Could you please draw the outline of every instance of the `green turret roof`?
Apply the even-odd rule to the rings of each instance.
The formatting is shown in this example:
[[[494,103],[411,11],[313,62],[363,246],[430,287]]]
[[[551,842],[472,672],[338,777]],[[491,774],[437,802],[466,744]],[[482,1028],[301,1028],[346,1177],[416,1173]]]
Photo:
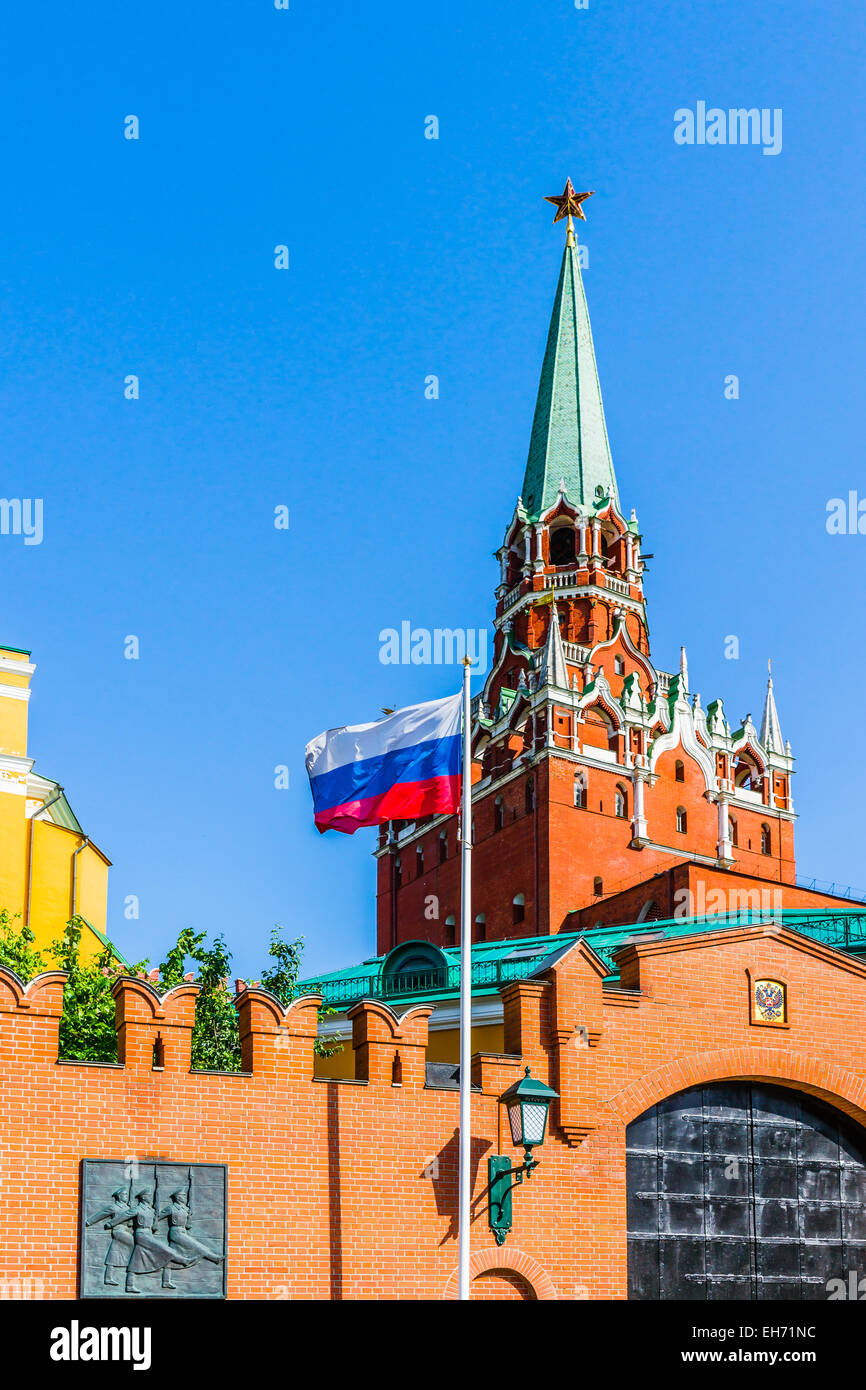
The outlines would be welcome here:
[[[617,487],[609,446],[590,324],[574,238],[570,233],[563,258],[543,364],[522,495],[523,505],[531,518],[537,518],[555,502],[563,480],[569,501],[590,510],[597,507],[601,498],[609,498],[619,507]]]

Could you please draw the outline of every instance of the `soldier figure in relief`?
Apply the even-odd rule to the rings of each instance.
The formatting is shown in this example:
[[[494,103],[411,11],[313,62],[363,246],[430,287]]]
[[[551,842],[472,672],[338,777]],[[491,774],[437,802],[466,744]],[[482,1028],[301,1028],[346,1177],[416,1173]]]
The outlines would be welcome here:
[[[178,1257],[192,1263],[199,1259],[204,1259],[215,1264],[222,1263],[223,1257],[215,1253],[191,1235],[189,1228],[191,1216],[189,1187],[182,1186],[171,1193],[171,1200],[169,1205],[160,1211],[159,1217],[168,1216],[170,1225],[169,1234],[169,1242],[173,1250],[178,1252]]]
[[[86,1226],[92,1226],[101,1221],[105,1222],[105,1229],[111,1231],[111,1238],[105,1260],[104,1283],[109,1286],[119,1285],[120,1281],[116,1276],[121,1270],[125,1270],[133,1251],[134,1239],[129,1224],[133,1215],[129,1204],[130,1194],[124,1184],[113,1191],[111,1203],[86,1221]]]

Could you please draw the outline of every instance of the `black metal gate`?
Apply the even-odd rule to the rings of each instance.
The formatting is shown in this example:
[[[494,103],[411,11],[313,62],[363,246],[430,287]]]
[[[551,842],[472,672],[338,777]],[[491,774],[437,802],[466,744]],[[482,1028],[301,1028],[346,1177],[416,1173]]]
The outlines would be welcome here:
[[[827,1299],[841,1280],[848,1291],[866,1276],[866,1132],[838,1111],[807,1095],[787,1088],[747,1082],[729,1082],[694,1088],[664,1100],[631,1123],[627,1130],[628,1249],[629,1298],[654,1300],[673,1299]]]

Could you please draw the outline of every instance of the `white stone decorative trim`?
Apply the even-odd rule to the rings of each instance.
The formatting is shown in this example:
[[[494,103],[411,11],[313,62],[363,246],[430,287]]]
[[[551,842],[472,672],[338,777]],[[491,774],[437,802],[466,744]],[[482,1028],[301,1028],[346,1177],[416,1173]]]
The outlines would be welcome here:
[[[702,855],[693,851],[686,851],[681,847],[674,847],[648,839],[643,842],[643,847],[675,856],[681,862],[686,862],[704,866],[715,866],[719,863],[716,855]],[[641,887],[640,883],[631,885],[632,887]],[[651,879],[647,879],[645,883],[649,883]]]
[[[26,702],[30,702],[31,690],[26,687],[9,686],[4,683],[0,682],[0,697]]]
[[[714,762],[697,739],[690,707],[684,702],[677,701],[674,707],[670,731],[657,738],[651,745],[649,765],[650,771],[654,772],[661,756],[665,753],[673,750],[681,743],[683,748],[698,764],[703,772],[706,791],[716,790],[717,784]]]
[[[33,759],[27,759],[31,766],[28,775],[28,794],[36,798],[42,796],[49,797],[58,790],[58,784],[33,771]]]
[[[595,645],[589,653],[588,660],[596,666],[595,654],[607,648],[612,648],[617,642],[621,634],[626,649],[635,661],[641,666],[652,685],[657,695],[659,691],[659,680],[658,673],[648,656],[638,650],[629,633],[624,618],[620,617],[616,623],[612,637]]]
[[[502,630],[502,641],[499,655],[491,669],[489,675],[485,681],[482,693],[482,697],[486,701],[495,678],[503,666],[510,651],[507,638],[507,631],[504,627]]]
[[[564,599],[595,595],[621,607],[627,607],[645,621],[646,601],[615,593],[612,589],[593,584],[569,584],[552,586],[558,598]],[[545,595],[551,592],[551,587],[538,591],[530,590],[494,620],[494,627],[499,628],[504,625],[506,618],[511,619]]]
[[[21,662],[5,657],[0,657],[0,672],[8,672],[14,674],[32,676],[36,670],[36,665],[28,662]]]
[[[597,703],[613,718],[618,734],[626,729],[626,719],[620,702],[614,697],[609,683],[603,672],[599,671],[593,678],[592,682],[576,697],[575,706],[582,716]]]
[[[0,771],[15,773],[19,775],[28,776],[32,769],[34,760],[25,756],[10,754],[0,754]]]
[[[0,792],[10,794],[26,797],[26,783],[23,775],[3,770],[0,770]]]

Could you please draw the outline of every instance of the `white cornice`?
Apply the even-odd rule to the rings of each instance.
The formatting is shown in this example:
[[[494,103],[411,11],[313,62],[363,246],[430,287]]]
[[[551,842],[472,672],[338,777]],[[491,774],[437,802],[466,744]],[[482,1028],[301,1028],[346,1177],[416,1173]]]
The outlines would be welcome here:
[[[32,760],[28,760],[31,764],[31,769],[28,776],[28,794],[35,796],[44,793],[50,793],[57,790],[57,784],[32,770]]]
[[[0,656],[0,672],[6,672],[14,674],[32,676],[36,670],[35,664],[17,661],[10,658]]]
[[[729,807],[740,812],[750,812],[754,814],[788,820],[792,822],[799,818],[794,812],[766,804],[761,800],[751,800],[744,797],[735,790],[731,790],[727,795]]]
[[[34,759],[19,755],[9,754],[0,754],[0,771],[16,773],[20,775],[29,775],[34,765]]]
[[[694,851],[684,851],[682,847],[673,847],[644,838],[641,842],[642,848],[647,848],[676,857],[682,863],[693,863],[704,866],[713,867],[718,865],[718,858],[713,855],[702,855]],[[644,882],[650,882],[649,878]],[[612,892],[610,896],[616,895]]]

